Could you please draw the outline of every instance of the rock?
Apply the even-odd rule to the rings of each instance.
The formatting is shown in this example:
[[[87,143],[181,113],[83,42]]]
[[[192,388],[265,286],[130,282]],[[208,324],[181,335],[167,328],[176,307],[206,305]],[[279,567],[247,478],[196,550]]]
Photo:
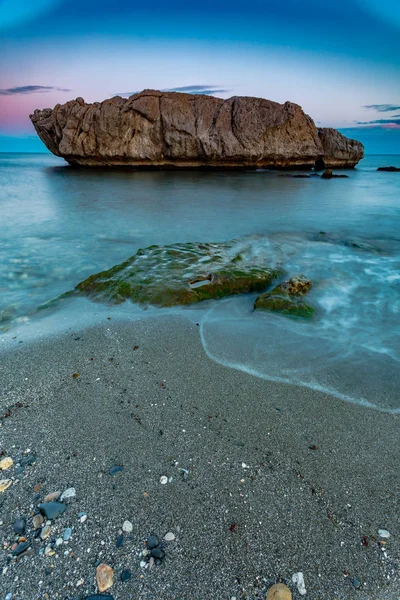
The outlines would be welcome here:
[[[2,479],[4,480],[0,480],[0,492],[3,492],[9,488],[13,483],[14,482],[10,479]]]
[[[378,171],[395,172],[400,172],[400,168],[399,168],[392,166],[388,166],[386,167],[380,167],[376,170]]]
[[[175,540],[175,536],[174,533],[170,532],[169,532],[165,534],[164,539],[166,542],[170,542]]]
[[[133,524],[128,520],[125,520],[122,526],[122,530],[127,533],[128,533],[132,532],[133,528]]]
[[[83,600],[114,600],[114,597],[110,595],[99,594],[95,594],[88,597],[84,597],[86,598]]]
[[[132,575],[130,571],[126,569],[122,571],[120,578],[122,582],[125,582],[131,579]]]
[[[21,517],[14,523],[13,528],[14,532],[18,534],[19,535],[24,535],[26,531],[26,526],[27,522],[25,517]]]
[[[0,461],[0,470],[6,470],[12,467],[13,463],[13,459],[10,457],[6,457],[1,460]]]
[[[113,583],[113,570],[108,564],[102,563],[96,568],[96,579],[99,592],[103,592],[112,587]]]
[[[57,500],[61,495],[61,491],[56,491],[46,495],[44,498],[44,502],[51,502]]]
[[[311,118],[296,104],[289,102],[282,104],[260,98],[235,97],[225,100],[211,96],[145,90],[128,98],[116,96],[100,103],[88,104],[79,99],[56,105],[53,109],[36,110],[30,117],[38,135],[50,151],[73,165],[86,166],[210,168],[312,168],[317,161],[323,161],[327,167],[353,166],[364,156],[361,143],[348,139],[333,129],[317,129]]]
[[[72,529],[71,527],[67,527],[64,531],[63,535],[63,539],[64,541],[68,541],[71,537],[72,533]]]
[[[65,500],[70,499],[76,496],[76,490],[74,487],[70,487],[72,488],[69,488],[62,493],[60,500],[61,502]]]
[[[361,583],[360,582],[357,578],[353,577],[351,578],[351,582],[353,586],[355,589],[359,589],[361,587]]]
[[[387,530],[383,529],[379,529],[378,532],[379,537],[386,539],[390,538],[391,536],[390,532]]]
[[[315,311],[314,308],[304,302],[301,298],[311,289],[312,281],[301,275],[300,275],[278,285],[268,292],[259,295],[255,301],[254,308],[264,310],[281,313],[286,316],[306,317],[307,318],[313,317]]]
[[[268,265],[267,261],[271,260],[268,248],[255,253],[256,240],[249,238],[244,240],[236,240],[220,243],[183,243],[164,246],[153,246],[138,250],[136,254],[123,263],[108,270],[91,276],[74,288],[76,294],[85,294],[105,301],[122,302],[128,298],[135,302],[163,306],[187,305],[209,299],[215,299],[234,294],[262,291],[274,281],[281,273],[280,269]],[[163,476],[162,480],[165,484],[168,480]]]
[[[13,556],[19,556],[29,548],[31,544],[30,543],[30,542],[25,541],[27,542],[23,542],[19,543],[13,551]]]
[[[50,535],[51,531],[51,527],[47,525],[42,529],[40,536],[40,537],[42,540],[46,540]]]
[[[290,590],[285,584],[279,583],[274,585],[267,591],[266,600],[292,600],[292,595]]]
[[[112,467],[109,470],[109,475],[113,476],[122,471],[124,467],[120,466],[117,465]]]
[[[161,560],[165,557],[165,553],[161,548],[157,547],[155,548],[153,548],[150,553],[153,558]]]
[[[25,467],[33,464],[36,460],[36,454],[32,453],[30,453],[22,458],[19,462],[20,466],[24,468]]]
[[[325,168],[329,169],[347,167],[347,168],[354,167],[364,156],[364,149],[362,144],[355,140],[346,137],[336,130],[332,128],[318,128],[318,134],[321,141],[324,156],[316,161],[316,168]]]
[[[51,501],[53,502],[42,503],[37,506],[39,510],[48,520],[52,520],[56,518],[65,512],[67,508],[67,505],[60,502]]]
[[[293,573],[292,579],[293,583],[295,583],[300,594],[301,595],[306,595],[306,591],[303,573],[302,572],[298,572],[294,574]]]
[[[163,486],[164,485],[168,483],[168,477],[166,476],[161,476],[160,478],[160,482]]]
[[[151,535],[146,541],[147,548],[150,550],[154,549],[155,548],[159,545],[159,538],[155,535]]]
[[[42,515],[41,514],[33,516],[33,520],[32,523],[35,530],[39,529],[42,525],[44,521],[44,519]]]
[[[348,176],[346,175],[340,174],[334,174],[331,169],[327,169],[321,176],[322,179],[342,178],[347,178]]]

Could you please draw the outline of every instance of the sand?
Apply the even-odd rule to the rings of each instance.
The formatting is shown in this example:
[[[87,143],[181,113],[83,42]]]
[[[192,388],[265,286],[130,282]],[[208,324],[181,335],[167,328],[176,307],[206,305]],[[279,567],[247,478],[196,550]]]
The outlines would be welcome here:
[[[104,319],[102,323],[89,329],[74,330],[40,342],[17,343],[0,355],[1,413],[4,417],[0,430],[1,448],[14,459],[15,466],[1,476],[14,478],[14,484],[1,495],[1,542],[14,541],[12,526],[20,514],[28,517],[28,536],[32,541],[31,551],[9,562],[10,551],[0,550],[0,597],[12,592],[15,599],[82,599],[96,591],[94,578],[97,565],[102,561],[114,568],[114,585],[109,591],[116,600],[147,598],[153,600],[262,599],[270,585],[281,580],[291,586],[294,600],[301,597],[291,577],[297,572],[303,572],[309,600],[337,600],[347,598],[391,600],[400,598],[399,561],[400,557],[398,417],[355,406],[313,390],[266,381],[216,364],[207,357],[201,345],[198,326],[182,317],[150,318],[128,323]],[[73,527],[72,539],[58,548],[52,557],[37,554],[47,543],[33,538],[30,513],[47,493],[75,486],[77,496],[69,502],[68,510],[52,524],[52,534],[57,539],[69,525]],[[162,564],[151,569],[140,566],[143,541],[153,532],[161,537],[167,532],[174,532],[176,540],[168,543]],[[14,472],[19,459],[28,448],[37,460],[19,475]],[[126,518],[134,525],[120,549],[115,543]],[[377,531],[385,528],[392,534],[383,547]],[[133,578],[122,583],[119,576],[124,569],[130,569]],[[117,464],[124,469],[112,477],[108,471]],[[89,516],[84,524],[77,517],[82,510]],[[159,477],[166,475],[170,480],[163,486]],[[35,495],[34,486],[41,483],[41,490]]]

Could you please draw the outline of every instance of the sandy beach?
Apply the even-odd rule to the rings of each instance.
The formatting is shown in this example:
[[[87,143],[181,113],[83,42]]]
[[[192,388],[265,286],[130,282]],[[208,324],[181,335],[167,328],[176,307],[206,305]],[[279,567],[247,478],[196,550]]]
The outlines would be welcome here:
[[[1,495],[1,596],[30,600],[49,599],[80,600],[96,593],[96,565],[105,563],[114,569],[114,585],[107,591],[116,600],[146,598],[154,600],[263,599],[268,586],[283,580],[292,590],[294,600],[302,597],[292,581],[293,574],[302,571],[309,600],[336,600],[354,597],[365,600],[393,600],[399,597],[399,447],[396,441],[399,417],[356,406],[312,390],[266,381],[216,364],[207,357],[201,345],[198,326],[182,317],[152,317],[128,324],[105,319],[93,329],[74,330],[40,342],[24,343],[21,334],[13,347],[1,354],[1,449],[15,464],[1,475],[14,481]],[[50,537],[44,541],[33,531],[32,518],[46,494],[73,487],[77,490],[64,514],[52,521]],[[150,569],[141,554],[150,533],[161,537],[171,531],[176,539],[166,544],[164,561]],[[10,548],[16,539],[12,526],[21,515],[26,517],[29,549],[14,559]],[[73,527],[70,539],[56,545],[67,527]],[[120,534],[125,519],[133,524],[132,532]],[[385,540],[378,536],[378,529],[388,530],[392,536]],[[129,571],[132,577],[121,582],[121,572]],[[116,466],[123,467],[112,476],[109,470]],[[159,483],[162,476],[169,478],[166,484]]]

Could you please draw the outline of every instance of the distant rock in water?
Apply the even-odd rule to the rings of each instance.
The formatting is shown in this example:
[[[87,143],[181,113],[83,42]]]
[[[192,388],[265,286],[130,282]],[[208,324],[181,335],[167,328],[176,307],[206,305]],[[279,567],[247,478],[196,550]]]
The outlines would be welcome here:
[[[87,105],[81,97],[52,109],[36,110],[30,117],[40,138],[51,152],[63,158],[72,165],[104,167],[213,168],[305,168],[354,167],[364,155],[362,143],[345,137],[334,129],[317,129],[312,119],[296,104],[289,102],[282,104],[263,99],[250,97],[235,97],[225,100],[211,96],[146,90],[127,98],[117,97]]]
[[[209,299],[215,299],[230,295],[265,290],[281,273],[280,268],[272,264],[272,259],[260,252],[256,255],[252,242],[233,242],[215,243],[185,243],[166,246],[153,246],[140,250],[125,262],[110,269],[91,276],[77,286],[74,293],[83,293],[96,299],[114,302],[123,302],[126,298],[138,303],[164,306],[186,305]]]
[[[376,170],[378,171],[395,172],[400,172],[400,168],[398,168],[394,166],[389,166],[387,167],[380,167]]]
[[[349,176],[342,174],[337,174],[333,173],[331,169],[327,169],[321,176],[322,179],[342,178],[346,178]]]

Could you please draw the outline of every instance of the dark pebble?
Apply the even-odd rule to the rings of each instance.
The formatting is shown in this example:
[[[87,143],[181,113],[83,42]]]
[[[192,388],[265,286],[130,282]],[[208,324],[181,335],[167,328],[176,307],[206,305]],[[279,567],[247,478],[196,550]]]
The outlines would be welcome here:
[[[30,454],[28,455],[23,457],[19,462],[19,463],[21,467],[25,467],[30,465],[34,463],[36,460],[36,455],[34,454]]]
[[[111,467],[109,470],[109,475],[113,476],[114,475],[123,470],[123,467],[121,466],[116,466],[118,465]]]
[[[84,600],[114,600],[114,597],[110,595],[96,594],[90,596],[85,598]]]
[[[158,559],[162,560],[165,556],[165,552],[160,548],[153,548],[150,553],[153,558]]]
[[[22,542],[20,543],[19,543],[13,552],[13,556],[18,556],[20,555],[27,550],[30,546],[30,542]]]
[[[155,535],[151,535],[147,540],[146,542],[147,546],[148,549],[151,550],[155,548],[159,545],[159,538]]]
[[[352,584],[355,589],[359,589],[361,586],[361,585],[360,581],[356,578],[351,578],[351,582]]]
[[[123,570],[120,577],[122,582],[128,581],[132,576],[130,571],[126,569],[127,570]]]
[[[54,502],[49,502],[38,505],[38,508],[42,515],[44,515],[48,520],[52,520],[56,518],[65,512],[67,508],[66,504],[60,502],[52,501]]]
[[[21,517],[14,523],[13,528],[14,532],[18,534],[19,535],[23,535],[25,534],[27,521],[24,517]]]
[[[116,547],[118,548],[122,547],[124,541],[124,537],[122,533],[121,535],[118,536],[116,542]]]

